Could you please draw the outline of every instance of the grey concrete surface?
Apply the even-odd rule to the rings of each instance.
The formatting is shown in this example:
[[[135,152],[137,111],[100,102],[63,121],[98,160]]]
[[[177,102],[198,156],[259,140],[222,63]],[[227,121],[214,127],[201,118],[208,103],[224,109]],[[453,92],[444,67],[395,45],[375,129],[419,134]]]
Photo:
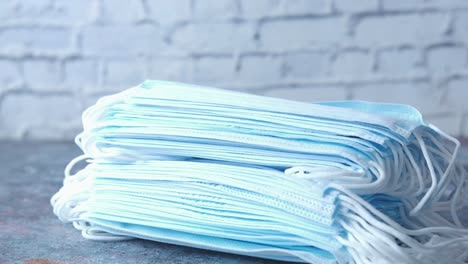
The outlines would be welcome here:
[[[190,248],[142,240],[136,240],[121,242],[95,242],[84,239],[78,231],[68,224],[62,224],[53,214],[49,201],[50,197],[61,187],[63,175],[63,169],[69,160],[80,153],[78,148],[68,143],[16,143],[0,142],[0,264],[18,263],[25,264],[52,264],[75,263],[91,264],[106,263],[209,263],[213,264],[218,263],[228,264],[241,263],[255,264],[264,263],[284,263]],[[468,151],[464,151],[463,158],[468,164]]]

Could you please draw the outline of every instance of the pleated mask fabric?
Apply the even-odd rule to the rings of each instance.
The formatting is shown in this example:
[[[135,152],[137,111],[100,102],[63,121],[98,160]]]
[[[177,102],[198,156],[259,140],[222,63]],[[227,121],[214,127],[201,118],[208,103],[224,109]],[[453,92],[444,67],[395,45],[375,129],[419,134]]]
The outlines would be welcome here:
[[[158,81],[146,81],[140,85],[101,99],[82,114],[83,132],[76,137],[76,143],[85,153],[70,162],[66,169],[63,187],[50,199],[54,212],[62,222],[71,222],[89,240],[116,240],[140,238],[181,245],[278,260],[314,263],[463,263],[467,262],[468,230],[463,223],[468,187],[467,171],[457,159],[460,143],[454,138],[424,120],[421,114],[411,106],[357,101],[305,103],[186,84]],[[83,159],[89,164],[72,176],[72,167]]]

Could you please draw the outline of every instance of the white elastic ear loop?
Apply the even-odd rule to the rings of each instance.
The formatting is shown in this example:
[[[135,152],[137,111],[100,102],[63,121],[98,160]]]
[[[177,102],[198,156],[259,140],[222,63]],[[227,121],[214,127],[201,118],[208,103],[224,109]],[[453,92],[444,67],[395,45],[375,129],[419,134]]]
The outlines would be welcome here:
[[[456,190],[454,194],[450,204],[450,208],[451,216],[454,221],[455,224],[459,227],[464,227],[464,223],[463,225],[460,220],[456,211],[457,211],[456,204],[457,206],[457,199],[459,199],[459,197],[463,199],[463,197],[462,197],[467,188],[463,185],[465,185],[467,184],[462,182],[457,185]],[[462,206],[464,202],[465,201],[462,201]],[[463,187],[465,187],[465,190],[464,189]]]
[[[405,177],[401,179],[402,170],[402,166],[401,155],[399,155],[399,152],[394,145],[395,144],[389,144],[389,147],[393,157],[393,164],[390,168],[389,174],[393,176],[392,177],[388,177],[388,180],[386,186],[391,186],[393,190],[391,190],[391,193],[396,193],[400,188],[401,190],[400,186],[404,185],[408,178],[413,179],[410,177]],[[408,185],[411,186],[413,185]]]
[[[89,189],[91,184],[89,174],[82,170],[73,175],[71,173],[72,168],[79,162],[89,157],[85,155],[80,155],[69,162],[67,166],[65,167],[64,172],[63,186],[58,192],[51,197],[50,202],[53,208],[53,211],[62,222],[69,222],[71,218],[76,218],[80,213],[76,207],[88,200],[89,194]]]
[[[342,189],[336,189],[341,191],[347,195],[352,198],[344,197],[339,198],[345,201],[350,205],[353,206],[353,210],[357,210],[355,213],[363,217],[365,216],[369,218],[369,220],[375,219],[375,217],[371,215],[371,213],[379,218],[389,226],[393,228],[400,233],[413,236],[430,235],[434,233],[445,233],[459,235],[468,235],[468,230],[458,228],[446,227],[444,226],[440,227],[427,227],[416,230],[410,230],[403,227],[390,218],[386,215],[382,213],[358,196],[352,193]],[[355,206],[356,200],[361,207]],[[380,225],[381,224],[377,221],[371,223]],[[404,240],[397,236],[398,238],[406,243]],[[468,237],[464,238],[468,240]]]
[[[440,199],[440,195],[441,196],[448,185],[446,181],[456,161],[459,151],[461,145],[459,141],[455,138],[449,135],[435,126],[429,123],[429,127],[456,145],[452,153],[450,158],[449,163],[443,175],[440,180],[438,188],[438,193],[435,198],[436,201]],[[451,216],[455,224],[460,227],[465,227],[460,221],[457,213],[456,212],[456,205],[458,197],[463,193],[461,191],[463,187],[463,180],[464,176],[460,174],[458,181],[455,181],[456,190],[450,202],[450,210]],[[429,134],[435,143],[441,150],[445,150],[441,145],[433,136]],[[464,169],[459,173],[464,174]]]
[[[53,211],[58,217],[62,222],[69,222],[73,219],[77,218],[82,212],[86,211],[85,208],[87,208],[83,205],[89,198],[89,190],[91,182],[88,180],[80,182],[75,182],[65,185],[52,197],[50,202],[53,207]]]
[[[346,184],[346,188],[350,189],[357,193],[362,194],[366,194],[378,192],[382,190],[388,180],[388,177],[385,171],[378,163],[374,161],[370,161],[368,170],[374,174],[376,178],[377,179],[368,183],[350,184]]]
[[[462,228],[467,228],[464,226],[466,225],[461,222],[457,212],[458,210],[462,210],[466,205],[465,204],[464,198],[466,195],[468,189],[468,185],[466,183],[462,183],[457,186],[454,194],[452,200],[448,202],[450,203],[448,205],[453,222],[457,227]],[[443,211],[446,211],[444,207]]]
[[[461,145],[459,141],[455,138],[449,135],[438,128],[431,124],[429,124],[429,127],[456,145],[452,153],[451,160],[450,158],[449,163],[443,175],[440,180],[440,184],[438,189],[440,189],[448,177],[449,173],[453,166],[455,162],[459,152],[460,146]],[[436,141],[434,143],[441,147],[440,144]]]
[[[422,208],[426,203],[436,189],[438,182],[429,154],[425,145],[425,143],[422,138],[418,132],[414,132],[414,134],[421,147],[422,152],[426,162],[429,169],[430,174],[432,182],[430,187],[427,191],[426,193],[416,206],[410,211],[410,215],[413,216],[417,214]]]
[[[92,124],[94,124],[99,117],[99,115],[103,113],[107,106],[114,102],[123,101],[129,96],[133,93],[133,94],[137,91],[138,87],[133,87],[123,91],[119,93],[106,96],[99,98],[95,104],[87,108],[82,114],[82,121],[84,130],[88,130],[92,128]]]
[[[438,191],[435,196],[432,200],[436,205],[436,207],[440,207],[445,203],[451,203],[454,199],[458,199],[454,195],[455,191],[452,191],[452,195],[448,196],[453,198],[449,201],[439,202],[442,196],[447,194],[447,188],[450,186],[455,186],[456,189],[463,184],[463,179],[466,174],[464,171],[459,169],[460,166],[455,164],[451,168],[447,168],[451,171],[451,177],[450,181],[445,181],[449,178],[444,176],[444,182],[441,181],[438,187]],[[437,151],[431,148],[430,148],[432,152],[448,160],[453,156],[447,152],[443,153],[436,153]],[[440,174],[442,174],[442,169],[438,165],[437,169]]]
[[[379,251],[380,255],[384,255],[390,260],[396,261],[399,263],[404,263],[409,261],[407,254],[403,250],[402,248],[398,246],[396,242],[391,236],[367,223],[366,220],[353,214],[347,214],[348,218],[353,220],[360,225],[359,227],[360,231],[356,234],[363,235],[365,241],[370,241],[373,249],[374,247],[374,251]],[[394,251],[388,250],[389,248]]]
[[[356,263],[368,263],[368,262],[364,260],[364,256],[369,255],[371,255],[368,251],[367,247],[361,247],[359,242],[355,235],[356,235],[355,232],[352,232],[353,228],[345,221],[341,221],[340,223],[342,227],[346,230],[350,230],[351,232],[347,231],[346,237],[340,236],[336,236],[336,240],[344,246],[347,247],[347,250],[351,255],[353,259]]]
[[[383,256],[388,259],[389,263],[393,263],[398,262],[396,263],[415,262],[409,260],[409,256],[404,254],[397,254],[402,251],[398,249],[396,253],[389,250],[389,248],[394,248],[394,246],[397,243],[394,241],[390,245],[383,241],[382,237],[376,238],[383,232],[375,232],[371,233],[369,229],[370,225],[363,221],[366,225],[361,225],[355,224],[356,227],[358,227],[358,233],[362,235],[366,240],[372,241],[371,245],[374,250],[380,253],[375,260],[380,260]],[[373,228],[374,232],[379,229]]]
[[[75,138],[75,140],[74,141],[77,146],[81,148],[82,140],[82,134],[84,133],[79,133]]]
[[[339,198],[343,201],[343,206],[345,205],[361,217],[366,219],[367,222],[370,222],[378,228],[396,238],[400,240],[404,243],[411,247],[416,248],[427,251],[429,249],[425,249],[413,238],[395,228],[389,223],[386,223],[386,220],[389,219],[385,214],[385,218],[381,218],[384,222],[378,221],[375,216],[372,216],[368,211],[364,210],[364,207],[369,210],[367,206],[365,201],[362,200],[363,204],[359,203],[360,206],[365,206],[362,208],[358,207],[352,199],[348,197],[344,196]],[[384,215],[374,208],[372,208],[371,212],[376,211],[380,214]],[[396,227],[399,225],[395,223]]]
[[[341,237],[337,237],[337,240],[344,245],[348,247],[348,252],[354,252],[353,256],[358,264],[360,260],[366,259],[367,261],[362,263],[413,263],[416,261],[409,256],[402,248],[398,246],[396,240],[391,238],[390,236],[383,231],[373,227],[364,220],[359,217],[353,217],[355,213],[350,213],[345,216],[349,217],[347,221],[353,220],[349,224],[342,220],[339,222],[347,232],[347,238]],[[360,256],[357,259],[356,256]],[[394,250],[389,250],[389,248]]]
[[[418,241],[403,233],[399,233],[398,229],[403,229],[401,226],[393,229],[392,223],[388,222],[389,226],[382,223],[374,217],[364,210],[360,210],[357,206],[353,211],[360,215],[360,217],[369,219],[366,222],[371,223],[377,227],[393,236],[404,243],[408,246],[413,250],[417,250],[423,253],[428,253],[426,254],[434,253],[434,249],[441,248],[446,248],[450,246],[456,246],[462,243],[468,243],[468,236],[464,237],[449,239],[441,243],[432,245],[422,244]],[[348,204],[349,208],[354,207],[352,204]],[[345,200],[343,196],[343,202]],[[421,231],[420,229],[415,231]],[[349,202],[353,202],[352,200]]]
[[[403,197],[417,197],[416,194],[421,185],[418,181],[422,179],[418,174],[419,173],[414,171],[414,167],[410,159],[402,157],[402,165],[403,163],[401,170],[397,173],[399,173],[399,177],[395,179],[398,182],[396,191],[394,196]],[[403,150],[401,156],[405,156],[405,151]],[[415,176],[416,173],[416,178]]]
[[[349,198],[345,196],[339,198],[346,201],[356,210],[359,210],[356,213],[362,217],[367,216],[370,224],[371,222],[384,230],[388,230],[388,226],[401,233],[396,235],[390,229],[390,233],[408,245],[413,245],[419,248],[424,249],[419,242],[407,236],[401,237],[401,234],[416,236],[425,235],[436,233],[453,233],[457,235],[463,235],[467,236],[460,239],[462,241],[468,241],[468,230],[458,228],[444,227],[428,227],[417,230],[410,230],[403,227],[390,218],[373,207],[360,197],[339,185],[331,183],[329,184],[329,188],[335,189],[349,196]],[[370,214],[371,213],[375,215],[388,225],[379,222],[381,221],[375,221],[375,217]],[[363,208],[361,209],[355,206],[356,202]],[[450,241],[442,245],[454,243]],[[431,247],[436,247],[440,245],[431,245]],[[458,242],[458,239],[453,241]]]
[[[360,233],[358,229],[354,224],[348,224],[344,221],[340,224],[348,231],[346,239],[342,237],[338,237],[337,240],[338,241],[348,248],[348,251],[354,251],[353,257],[357,259],[357,263],[371,263],[371,259],[368,257],[375,257],[375,250],[370,246],[369,242],[359,238],[358,235]]]
[[[83,237],[91,240],[104,241],[120,241],[134,239],[133,237],[112,234],[101,230],[92,226],[89,227],[82,230],[82,235]]]
[[[65,168],[64,171],[65,178],[71,177],[71,171],[74,166],[81,161],[86,159],[90,157],[89,156],[85,154],[83,154],[76,157],[69,162]]]

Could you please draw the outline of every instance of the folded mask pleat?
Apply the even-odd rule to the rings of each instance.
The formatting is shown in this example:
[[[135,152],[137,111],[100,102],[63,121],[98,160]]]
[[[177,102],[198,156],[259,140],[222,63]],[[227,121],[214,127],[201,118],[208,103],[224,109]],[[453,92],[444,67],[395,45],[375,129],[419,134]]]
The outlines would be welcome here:
[[[285,261],[318,263],[464,263],[468,246],[468,232],[464,208],[468,191],[467,172],[457,158],[460,146],[459,141],[432,125],[425,123],[420,113],[410,106],[356,101],[303,103],[185,84],[156,81],[147,81],[140,85],[120,93],[102,98],[82,114],[83,132],[76,137],[76,142],[85,154],[71,161],[65,172],[64,186],[50,199],[55,212],[61,221],[70,222],[88,239],[111,241],[138,238],[225,252]],[[75,174],[70,173],[74,164],[84,160],[89,164]]]

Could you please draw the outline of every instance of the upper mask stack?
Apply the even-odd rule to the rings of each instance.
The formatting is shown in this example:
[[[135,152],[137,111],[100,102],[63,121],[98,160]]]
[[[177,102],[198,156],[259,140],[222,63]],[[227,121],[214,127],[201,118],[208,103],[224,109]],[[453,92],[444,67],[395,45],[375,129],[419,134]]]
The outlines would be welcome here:
[[[62,221],[72,222],[87,238],[101,240],[116,240],[136,237],[177,244],[280,260],[316,263],[462,263],[467,259],[468,233],[459,217],[468,189],[468,175],[456,158],[460,142],[433,126],[426,124],[418,111],[410,106],[353,101],[318,103],[304,103],[177,83],[147,81],[139,86],[101,99],[83,113],[83,131],[75,140],[85,154],[71,161],[65,172],[64,187],[50,199],[55,213]],[[74,175],[69,175],[73,165],[85,158],[90,164]]]

